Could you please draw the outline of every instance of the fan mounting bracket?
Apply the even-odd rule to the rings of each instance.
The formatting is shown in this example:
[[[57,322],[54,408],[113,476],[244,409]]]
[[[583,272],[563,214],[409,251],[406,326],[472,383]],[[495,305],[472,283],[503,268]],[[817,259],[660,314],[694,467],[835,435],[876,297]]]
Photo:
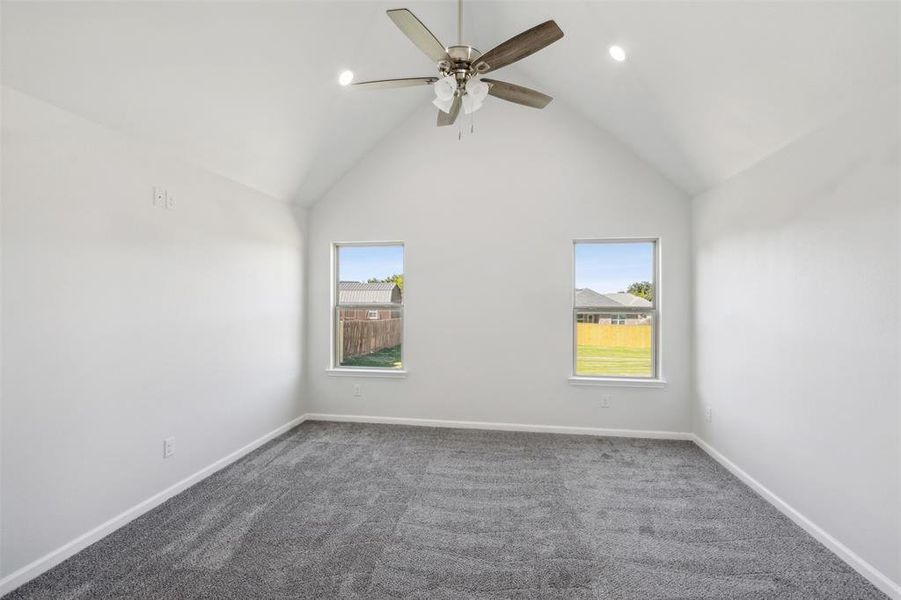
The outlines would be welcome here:
[[[452,46],[447,48],[448,57],[455,62],[467,62],[471,63],[479,58],[483,54],[478,50],[469,46],[457,45],[459,46]]]

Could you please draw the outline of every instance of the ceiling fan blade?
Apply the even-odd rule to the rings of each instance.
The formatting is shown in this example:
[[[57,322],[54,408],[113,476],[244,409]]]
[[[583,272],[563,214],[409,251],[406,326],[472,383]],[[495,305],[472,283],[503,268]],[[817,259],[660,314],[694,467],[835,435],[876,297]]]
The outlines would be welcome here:
[[[417,47],[436,63],[447,58],[446,48],[426,26],[408,9],[393,9],[385,12],[395,24]]]
[[[462,101],[461,97],[459,95],[455,97],[449,113],[446,113],[440,110],[438,111],[437,122],[437,126],[441,127],[446,126],[453,125],[457,118],[461,109]]]
[[[438,79],[437,77],[418,77],[414,78],[405,78],[382,80],[377,80],[354,83],[350,86],[354,88],[373,89],[380,89],[393,88],[408,87],[420,85],[427,85],[435,83]]]
[[[489,85],[489,95],[511,102],[535,108],[542,109],[553,99],[552,97],[532,89],[506,82],[489,79],[481,79]]]
[[[563,37],[563,32],[553,20],[549,20],[517,35],[482,55],[475,63],[476,70],[480,73],[486,73],[506,66],[524,58],[540,50]]]

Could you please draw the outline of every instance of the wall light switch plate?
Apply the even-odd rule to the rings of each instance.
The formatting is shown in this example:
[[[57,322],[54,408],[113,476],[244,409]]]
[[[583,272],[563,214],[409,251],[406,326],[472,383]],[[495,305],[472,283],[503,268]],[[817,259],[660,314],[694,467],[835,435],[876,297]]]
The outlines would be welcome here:
[[[176,207],[176,201],[175,196],[171,193],[167,191],[165,205],[166,209],[170,210],[174,210]]]
[[[707,406],[705,412],[705,420],[708,422],[712,422],[713,415],[712,408],[711,406]]]
[[[164,438],[163,449],[163,457],[168,458],[175,454],[175,437],[170,437],[165,439]]]
[[[362,395],[361,384],[354,384],[353,389],[353,396],[356,397],[361,397]]]
[[[611,397],[609,396],[601,396],[600,400],[600,404],[601,408],[608,408],[610,407]]]

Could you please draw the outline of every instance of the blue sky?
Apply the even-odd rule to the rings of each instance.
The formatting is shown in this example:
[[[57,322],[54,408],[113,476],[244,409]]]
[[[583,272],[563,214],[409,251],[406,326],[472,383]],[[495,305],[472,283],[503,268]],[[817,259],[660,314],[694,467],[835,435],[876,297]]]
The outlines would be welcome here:
[[[652,281],[654,243],[633,243],[580,243],[575,246],[575,284],[577,288],[590,288],[600,293],[625,291],[632,282]]]
[[[371,278],[383,279],[394,274],[403,274],[403,246],[338,246],[338,257],[339,281],[357,281],[364,282]]]

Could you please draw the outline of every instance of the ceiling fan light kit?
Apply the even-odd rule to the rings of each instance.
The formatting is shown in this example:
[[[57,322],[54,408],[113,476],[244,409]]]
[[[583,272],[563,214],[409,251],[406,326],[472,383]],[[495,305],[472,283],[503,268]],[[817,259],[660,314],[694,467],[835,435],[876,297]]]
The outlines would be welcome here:
[[[480,109],[487,95],[526,106],[542,109],[552,100],[551,96],[511,83],[482,78],[482,75],[516,62],[540,50],[563,37],[563,33],[554,21],[550,20],[521,33],[483,54],[478,50],[462,43],[462,0],[458,0],[458,44],[446,48],[409,9],[389,9],[386,14],[404,34],[425,54],[436,63],[440,76],[367,81],[351,84],[354,88],[377,89],[423,85],[433,85],[435,97],[432,103],[439,109],[437,123],[438,127],[453,125],[461,110],[468,115]]]

